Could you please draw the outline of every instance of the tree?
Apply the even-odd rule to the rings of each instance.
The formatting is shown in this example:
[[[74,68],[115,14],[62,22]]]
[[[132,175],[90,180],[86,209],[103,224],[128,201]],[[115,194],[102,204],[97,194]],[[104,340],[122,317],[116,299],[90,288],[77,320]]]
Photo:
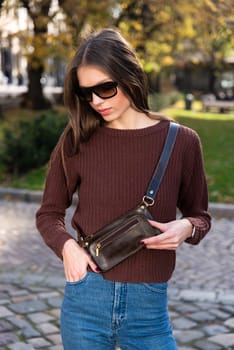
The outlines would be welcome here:
[[[112,11],[115,5],[116,1],[114,0],[101,0],[97,1],[79,0],[58,0],[58,5],[65,15],[64,19],[66,26],[66,28],[71,36],[72,44],[76,47],[78,45],[82,35],[83,34],[90,31],[94,29],[98,29],[112,24],[112,18],[113,14]]]
[[[160,72],[171,70],[176,66],[185,66],[189,63],[194,64],[209,64],[210,70],[210,87],[214,86],[215,72],[222,63],[227,52],[234,47],[233,40],[234,6],[232,6],[233,0],[173,0],[57,0],[57,10],[51,11],[52,0],[0,0],[0,9],[6,3],[12,3],[15,7],[22,6],[26,9],[32,24],[31,30],[26,33],[19,33],[24,39],[25,54],[28,58],[28,66],[29,82],[28,97],[33,108],[41,109],[47,107],[47,102],[44,98],[41,83],[41,77],[46,67],[47,57],[67,61],[68,57],[73,54],[73,49],[78,46],[81,36],[88,31],[106,26],[111,26],[119,28],[125,37],[130,41],[140,57],[145,70],[149,75],[155,72],[159,78]],[[52,33],[48,31],[48,26],[52,22],[56,30]]]
[[[50,106],[48,100],[44,97],[41,81],[42,75],[44,71],[45,67],[45,59],[47,51],[46,45],[48,32],[48,24],[50,20],[49,11],[51,7],[52,0],[33,1],[27,0],[20,0],[23,6],[27,11],[28,15],[32,21],[33,25],[33,29],[32,36],[28,38],[30,38],[29,43],[31,50],[28,54],[28,76],[29,82],[28,87],[27,100],[33,109],[44,109]]]
[[[234,39],[233,35],[234,27],[234,15],[233,0],[221,0],[215,1],[205,0],[202,7],[198,3],[199,9],[196,15],[194,16],[193,27],[196,34],[193,41],[190,45],[192,54],[197,53],[195,57],[195,63],[206,65],[209,78],[209,89],[211,92],[215,92],[215,84],[217,76],[217,72],[221,70],[225,64],[225,59],[233,47],[234,49]],[[200,60],[196,58],[199,53],[200,57]],[[206,19],[205,24],[203,19]]]
[[[210,86],[212,90],[214,83],[214,73],[219,66],[223,63],[225,56],[230,49],[234,47],[233,40],[234,9],[233,4],[233,0],[189,0],[148,0],[118,0],[119,8],[119,15],[116,19],[115,23],[133,44],[140,55],[145,71],[151,73],[155,71],[159,77],[161,71],[170,70],[175,66],[198,65],[208,65],[210,72]]]
[[[34,109],[43,109],[49,107],[49,101],[44,97],[41,79],[46,67],[46,62],[47,58],[54,58],[58,60],[67,58],[68,49],[72,55],[72,48],[78,44],[81,32],[91,28],[96,28],[107,25],[111,16],[110,5],[114,3],[114,0],[101,0],[97,1],[77,0],[58,0],[58,6],[56,10],[51,12],[53,0],[19,0],[18,2],[14,0],[0,0],[0,9],[4,4],[8,7],[16,8],[21,6],[25,8],[30,19],[31,19],[32,25],[29,31],[19,34],[24,43],[23,49],[28,61],[28,80],[29,78],[28,91],[26,97],[26,104]],[[48,32],[48,25],[53,22],[55,30],[53,34]],[[60,22],[57,24],[57,14],[60,13]]]
[[[3,7],[6,12],[13,11],[17,14],[16,10],[21,7],[25,8],[31,22],[28,26],[27,30],[12,34],[10,34],[11,36],[16,35],[20,40],[22,47],[22,54],[27,57],[28,85],[28,90],[24,102],[27,106],[37,110],[48,108],[50,105],[49,101],[44,97],[41,80],[45,67],[45,60],[48,55],[48,46],[46,45],[48,40],[48,24],[51,20],[49,13],[52,4],[52,0],[43,0],[39,1],[35,0],[22,0],[18,1],[12,0],[0,0],[0,11]]]

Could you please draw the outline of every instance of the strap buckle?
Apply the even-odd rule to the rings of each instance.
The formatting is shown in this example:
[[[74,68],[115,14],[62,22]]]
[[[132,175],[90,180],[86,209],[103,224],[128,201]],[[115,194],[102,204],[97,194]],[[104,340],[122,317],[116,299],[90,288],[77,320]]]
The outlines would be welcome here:
[[[155,202],[154,199],[146,195],[144,195],[142,200],[142,204],[146,207],[153,206]]]

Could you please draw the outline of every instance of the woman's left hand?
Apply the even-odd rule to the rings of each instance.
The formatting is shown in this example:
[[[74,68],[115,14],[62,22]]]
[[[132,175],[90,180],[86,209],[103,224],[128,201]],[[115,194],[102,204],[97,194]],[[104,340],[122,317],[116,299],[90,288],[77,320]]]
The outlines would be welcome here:
[[[191,222],[187,219],[183,219],[179,220],[175,220],[167,223],[160,223],[155,221],[149,220],[150,224],[154,227],[158,228],[162,233],[162,234],[145,239],[141,241],[145,246],[146,248],[151,249],[174,250],[176,250],[187,238],[191,237],[192,231],[192,226]]]

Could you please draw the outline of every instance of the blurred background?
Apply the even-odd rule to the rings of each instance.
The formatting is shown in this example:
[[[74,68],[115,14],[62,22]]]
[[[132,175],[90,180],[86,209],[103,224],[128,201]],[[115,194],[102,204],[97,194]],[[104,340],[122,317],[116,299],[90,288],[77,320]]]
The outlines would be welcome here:
[[[233,181],[234,161],[233,157],[234,139],[234,7],[233,0],[149,0],[98,0],[0,0],[0,186],[38,190],[43,190],[45,173],[50,154],[66,124],[66,111],[63,105],[63,81],[67,63],[77,48],[82,37],[93,30],[111,26],[118,29],[131,42],[137,53],[148,77],[151,107],[172,117],[179,122],[189,126],[197,131],[202,141],[210,198],[212,202],[234,203],[234,190]]]

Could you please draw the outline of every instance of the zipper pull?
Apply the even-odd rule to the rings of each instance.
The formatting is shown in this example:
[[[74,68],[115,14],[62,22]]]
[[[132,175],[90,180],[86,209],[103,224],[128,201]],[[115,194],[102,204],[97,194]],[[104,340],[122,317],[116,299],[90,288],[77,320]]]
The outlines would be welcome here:
[[[101,243],[97,243],[96,246],[96,254],[97,258],[99,255],[99,251],[101,247]]]

